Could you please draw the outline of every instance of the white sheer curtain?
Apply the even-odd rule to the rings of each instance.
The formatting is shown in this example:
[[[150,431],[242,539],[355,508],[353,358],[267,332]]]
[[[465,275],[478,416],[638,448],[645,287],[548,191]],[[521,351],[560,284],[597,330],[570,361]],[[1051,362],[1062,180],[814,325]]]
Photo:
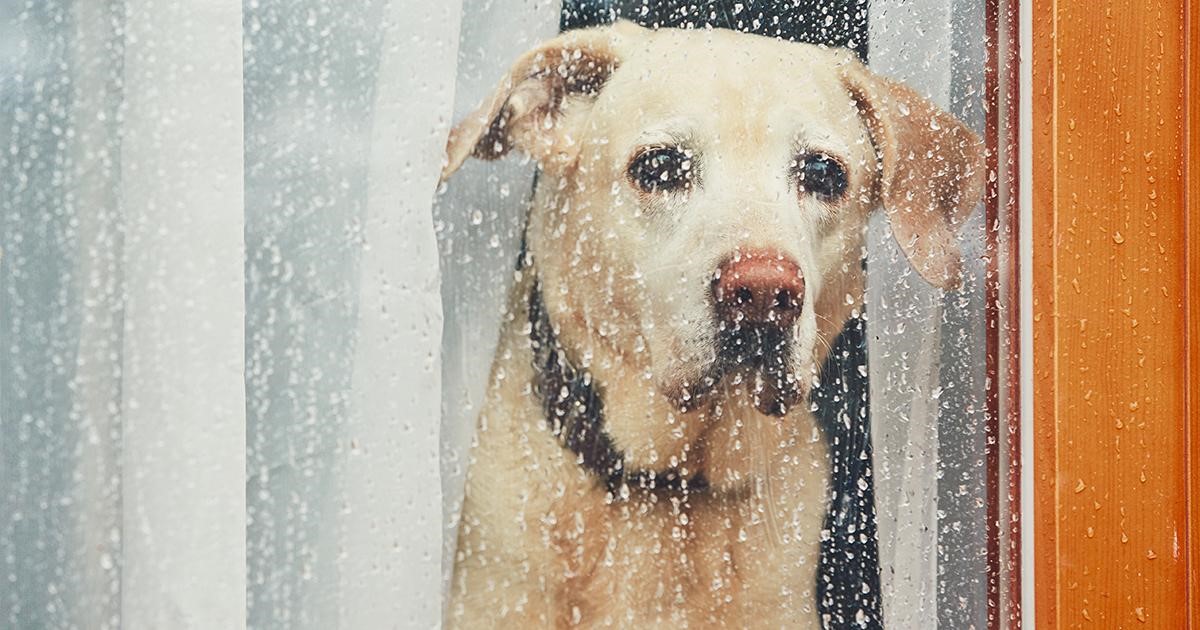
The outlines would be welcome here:
[[[453,103],[461,4],[458,0],[429,3],[418,0],[393,1],[386,9],[371,142],[367,217],[364,224],[357,348],[351,392],[353,413],[346,433],[351,445],[339,479],[344,492],[339,628],[439,627],[442,609],[440,586],[443,506],[439,465],[442,306],[437,246],[431,209]],[[413,37],[413,23],[422,24],[422,37]]]
[[[885,216],[878,212],[871,223],[867,294],[872,425],[876,500],[884,615],[888,627],[937,628],[938,456],[938,405],[933,392],[938,389],[942,323],[941,290],[929,285],[913,271],[890,233]],[[936,0],[915,5],[898,1],[878,0],[872,4],[870,38],[871,68],[910,84],[944,108],[949,105],[951,86],[951,58],[930,53],[950,50],[951,29],[950,0]],[[912,36],[914,29],[923,32],[918,45]]]
[[[144,0],[54,1],[0,5],[0,489],[0,628],[376,628],[437,626],[440,615],[441,500],[439,475],[441,301],[431,205],[452,107],[461,8],[457,2],[378,1],[352,6],[323,1]]]
[[[131,0],[125,3],[36,2],[0,11],[5,51],[0,92],[3,235],[0,280],[4,358],[0,368],[0,546],[4,546],[0,625],[8,627],[243,627],[245,622],[245,404],[243,371],[243,248],[241,7],[239,2],[154,3]]]
[[[126,4],[120,186],[120,207],[124,246],[121,260],[123,320],[120,358],[121,460],[121,618],[123,627],[237,628],[245,625],[245,459],[243,225],[240,1],[208,0],[187,5],[137,1]]]
[[[442,303],[447,315],[440,355],[444,357],[443,384],[442,488],[444,496],[445,545],[443,549],[445,580],[450,578],[456,534],[455,526],[464,493],[467,459],[498,338],[502,310],[512,281],[535,171],[534,164],[515,155],[493,163],[470,159],[447,184],[435,203],[434,214],[437,222],[443,274]],[[522,53],[558,32],[560,0],[464,0],[456,91],[453,110],[453,121],[462,120],[491,94],[513,61]]]
[[[945,293],[928,285],[912,270],[888,230],[885,217],[877,213],[870,226],[867,295],[871,411],[875,488],[885,628],[986,627],[985,534],[984,404],[983,249],[984,228],[981,210],[960,231],[964,260],[964,286],[957,292]],[[982,3],[978,0],[872,0],[870,18],[870,65],[875,71],[904,82],[982,133],[985,34]]]

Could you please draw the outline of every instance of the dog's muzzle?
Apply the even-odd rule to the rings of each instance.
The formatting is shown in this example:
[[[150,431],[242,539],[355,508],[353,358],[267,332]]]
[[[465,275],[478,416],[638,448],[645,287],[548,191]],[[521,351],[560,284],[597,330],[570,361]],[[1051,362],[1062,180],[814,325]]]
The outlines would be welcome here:
[[[791,362],[791,350],[795,323],[801,312],[805,295],[805,281],[798,264],[789,258],[775,252],[760,250],[736,253],[718,268],[712,283],[713,308],[718,322],[717,353],[723,372],[742,372],[752,377],[751,387],[756,408],[766,415],[782,416],[799,400],[801,393]]]

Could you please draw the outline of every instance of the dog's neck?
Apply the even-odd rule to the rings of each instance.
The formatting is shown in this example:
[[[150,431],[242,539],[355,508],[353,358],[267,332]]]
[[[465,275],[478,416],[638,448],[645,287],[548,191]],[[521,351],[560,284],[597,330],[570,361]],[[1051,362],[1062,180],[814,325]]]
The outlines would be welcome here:
[[[660,471],[630,470],[626,468],[624,455],[604,428],[604,407],[599,388],[589,371],[575,368],[560,343],[544,303],[539,283],[535,276],[528,295],[529,338],[531,342],[534,392],[539,397],[546,422],[563,447],[575,454],[580,465],[599,480],[616,500],[623,500],[637,492],[676,495],[705,492],[709,485],[702,474],[688,476],[673,468]]]

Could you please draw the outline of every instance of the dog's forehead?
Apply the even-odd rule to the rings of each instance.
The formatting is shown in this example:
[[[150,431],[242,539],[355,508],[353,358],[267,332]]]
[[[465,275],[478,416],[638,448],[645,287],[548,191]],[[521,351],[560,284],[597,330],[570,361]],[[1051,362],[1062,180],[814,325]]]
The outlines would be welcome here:
[[[801,135],[823,138],[846,135],[857,127],[853,100],[841,80],[841,68],[848,56],[826,48],[725,31],[687,31],[663,29],[632,45],[621,65],[604,89],[594,113],[614,136],[608,139],[615,144],[645,141],[648,136],[709,133],[762,136],[761,140],[778,139]]]

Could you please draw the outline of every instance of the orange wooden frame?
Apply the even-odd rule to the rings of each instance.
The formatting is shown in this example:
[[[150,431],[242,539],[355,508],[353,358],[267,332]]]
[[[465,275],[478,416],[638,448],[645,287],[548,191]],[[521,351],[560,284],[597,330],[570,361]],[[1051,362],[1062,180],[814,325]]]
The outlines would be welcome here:
[[[1107,627],[1200,628],[1200,304],[1200,210],[1196,180],[1200,167],[1198,44],[1200,8],[1195,0],[1033,0],[1032,160],[1034,395],[1034,559],[1037,628]]]
[[[1186,341],[1187,363],[1186,380],[1188,388],[1186,408],[1187,453],[1188,533],[1187,538],[1188,628],[1200,630],[1200,4],[1192,0],[1188,5],[1186,20],[1186,68],[1185,72],[1186,128],[1185,138],[1187,153],[1183,171],[1185,186],[1187,225],[1185,233],[1187,258],[1186,277],[1186,304],[1187,314]]]

